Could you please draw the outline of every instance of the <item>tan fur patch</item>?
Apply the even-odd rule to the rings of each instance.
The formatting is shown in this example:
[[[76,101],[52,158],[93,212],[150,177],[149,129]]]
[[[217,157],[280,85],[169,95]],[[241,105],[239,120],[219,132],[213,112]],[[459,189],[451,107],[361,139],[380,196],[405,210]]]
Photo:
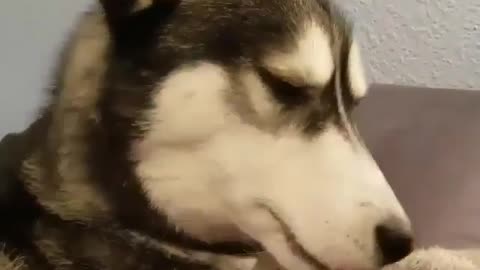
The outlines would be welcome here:
[[[40,199],[39,202],[43,207],[59,214],[63,219],[68,220],[82,221],[87,223],[94,220],[101,220],[108,215],[109,209],[103,199],[98,195],[96,190],[83,181],[62,181],[57,190],[52,190],[52,186],[46,184],[47,173],[41,161],[39,153],[35,153],[24,162],[22,172],[28,189],[34,193]],[[75,176],[75,171],[71,173]]]
[[[137,0],[137,1],[134,7],[134,12],[147,8],[153,4],[153,0]]]
[[[103,16],[97,12],[89,12],[82,18],[71,40],[71,44],[66,55],[63,77],[59,83],[61,88],[52,103],[53,111],[52,124],[49,129],[48,138],[48,145],[50,153],[55,153],[54,167],[47,173],[41,153],[35,154],[24,163],[23,170],[27,177],[26,183],[44,206],[55,211],[66,219],[72,219],[90,217],[94,213],[100,215],[108,211],[108,207],[96,190],[88,184],[89,174],[86,165],[87,152],[86,143],[90,124],[95,122],[98,117],[96,107],[100,93],[100,85],[106,69],[106,60],[109,43],[109,33]]]
[[[71,269],[73,262],[67,259],[64,252],[62,248],[58,246],[56,242],[47,239],[35,241],[35,244],[38,248],[52,265],[55,265],[55,269],[60,270],[66,270]]]
[[[1,249],[0,251],[0,269],[3,270],[27,270],[27,266],[24,263],[23,259],[19,257],[18,257],[13,260],[11,260]]]
[[[54,116],[52,131],[54,135],[50,137],[52,144],[56,145],[55,149],[58,157],[56,170],[59,178],[64,180],[64,192],[74,191],[77,183],[81,183],[88,179],[86,164],[85,160],[86,156],[85,141],[88,131],[87,124],[98,117],[96,107],[99,96],[99,88],[106,69],[106,56],[109,43],[109,33],[103,17],[95,13],[87,15],[82,21],[73,40],[73,45],[67,59],[65,75],[63,79],[64,88],[62,89]],[[67,186],[74,184],[74,188]],[[78,190],[73,194],[78,195]]]

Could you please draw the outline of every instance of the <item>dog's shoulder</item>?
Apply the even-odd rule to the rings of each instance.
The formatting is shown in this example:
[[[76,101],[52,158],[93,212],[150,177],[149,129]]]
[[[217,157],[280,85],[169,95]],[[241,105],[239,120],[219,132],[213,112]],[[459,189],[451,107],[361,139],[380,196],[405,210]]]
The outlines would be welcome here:
[[[32,139],[32,128],[31,128],[19,133],[12,133],[8,134],[0,140],[0,212],[5,218],[5,214],[16,212],[15,216],[19,216],[21,214],[28,214],[25,212],[21,212],[14,209],[25,208],[31,208],[33,205],[32,197],[28,193],[21,179],[20,170],[23,161],[28,154]],[[0,226],[5,225],[5,222],[1,222]]]

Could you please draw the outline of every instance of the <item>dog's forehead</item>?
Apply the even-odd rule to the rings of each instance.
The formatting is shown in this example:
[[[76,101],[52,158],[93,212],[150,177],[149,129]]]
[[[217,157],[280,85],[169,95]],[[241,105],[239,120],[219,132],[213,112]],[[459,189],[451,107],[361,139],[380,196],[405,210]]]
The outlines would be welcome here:
[[[285,48],[297,39],[307,26],[314,24],[323,29],[330,35],[337,37],[347,34],[343,26],[347,25],[344,18],[336,7],[326,0],[228,0],[224,1],[208,0],[188,0],[180,3],[173,22],[169,27],[169,33],[183,41],[191,42],[195,41],[208,42],[211,49],[217,43],[226,46],[231,45],[241,47],[242,52],[256,50],[256,53],[265,53],[265,51]],[[344,31],[338,35],[332,32]]]
[[[206,59],[230,67],[240,67],[246,61],[250,66],[265,68],[275,77],[293,85],[307,86],[321,94],[328,83],[329,92],[334,91],[332,79],[335,72],[341,73],[341,86],[346,95],[355,99],[364,95],[365,89],[362,68],[357,48],[352,41],[352,33],[351,24],[338,7],[328,0],[186,0],[181,2],[166,31],[164,37],[172,47],[161,51],[166,52],[177,51],[181,57],[175,58],[187,62]],[[169,52],[162,60],[171,56]]]
[[[351,32],[350,25],[337,6],[326,0],[230,0],[224,1],[192,0],[180,5],[180,17],[172,27],[174,31],[183,32],[190,28],[199,35],[192,35],[209,43],[208,47],[218,50],[218,46],[223,46],[224,51],[228,50],[227,47],[237,47],[241,54],[249,58],[264,58],[269,54],[276,52],[293,53],[294,48],[303,47],[303,52],[309,54],[306,49],[308,47],[316,53],[333,54],[333,52],[327,52],[330,48],[350,39]],[[259,61],[263,61],[266,59],[253,59]],[[185,20],[185,17],[195,17]],[[187,20],[190,25],[185,25]]]
[[[168,14],[155,4],[151,9],[146,8],[146,12],[140,12],[136,20],[131,21],[137,24],[129,28],[134,29],[127,37],[119,40],[127,40],[121,55],[138,58],[134,63],[140,69],[150,71],[148,79],[155,85],[173,71],[200,61],[205,61],[218,64],[228,70],[228,74],[234,74],[246,67],[254,71],[263,66],[271,71],[272,75],[293,85],[298,81],[301,86],[313,87],[320,90],[332,77],[333,71],[340,71],[343,78],[359,85],[363,84],[362,75],[357,76],[361,67],[360,62],[349,58],[358,58],[357,49],[351,54],[351,37],[350,25],[337,7],[327,0],[182,0]],[[138,40],[134,46],[130,46],[133,40]],[[349,81],[343,84],[346,91]],[[355,91],[362,95],[363,91]],[[145,35],[152,37],[145,39]],[[160,21],[158,16],[163,16]],[[348,75],[343,73],[348,70]]]
[[[336,9],[329,0],[226,0],[222,1],[210,0],[185,0],[179,2],[178,8],[185,8],[192,12],[196,9],[203,9],[204,13],[202,14],[208,13],[209,15],[213,15],[219,11],[226,12],[222,15],[254,14],[275,17],[279,17],[283,19],[285,23],[292,22],[296,23],[291,19],[305,18],[305,16],[317,16],[319,11],[330,13]],[[223,14],[218,14],[216,15],[220,16]],[[265,20],[269,18],[261,18]],[[202,15],[197,13],[196,15]]]

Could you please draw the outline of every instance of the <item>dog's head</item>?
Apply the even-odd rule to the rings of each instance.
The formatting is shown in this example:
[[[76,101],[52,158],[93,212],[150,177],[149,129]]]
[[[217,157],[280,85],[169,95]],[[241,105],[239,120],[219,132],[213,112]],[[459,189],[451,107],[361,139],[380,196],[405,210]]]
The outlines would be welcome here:
[[[130,146],[137,165],[135,170],[145,193],[154,208],[166,215],[173,224],[193,237],[209,242],[257,240],[285,269],[370,269],[399,260],[411,251],[411,235],[409,221],[397,199],[361,140],[352,120],[352,110],[367,91],[359,49],[353,38],[350,23],[326,0],[238,0],[130,1],[117,9],[119,1],[103,0],[112,35],[112,53],[108,73],[108,86],[124,103],[141,104],[135,109],[143,116],[135,121],[144,131]]]

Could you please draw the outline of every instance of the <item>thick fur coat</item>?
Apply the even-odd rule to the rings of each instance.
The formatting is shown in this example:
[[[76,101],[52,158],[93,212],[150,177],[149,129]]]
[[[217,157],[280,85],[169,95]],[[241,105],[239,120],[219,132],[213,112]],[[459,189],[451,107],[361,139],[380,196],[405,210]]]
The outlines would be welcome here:
[[[411,251],[412,235],[409,220],[384,177],[365,147],[351,117],[353,109],[369,88],[363,73],[359,47],[354,40],[351,24],[329,0],[230,0],[226,1],[208,0],[104,0],[81,17],[67,41],[49,90],[46,104],[30,127],[22,133],[8,136],[1,142],[0,241],[3,250],[0,265],[4,269],[120,270],[141,269],[232,269],[228,263],[230,256],[252,256],[265,251],[283,268],[299,270],[360,269],[375,268],[400,260]]]

